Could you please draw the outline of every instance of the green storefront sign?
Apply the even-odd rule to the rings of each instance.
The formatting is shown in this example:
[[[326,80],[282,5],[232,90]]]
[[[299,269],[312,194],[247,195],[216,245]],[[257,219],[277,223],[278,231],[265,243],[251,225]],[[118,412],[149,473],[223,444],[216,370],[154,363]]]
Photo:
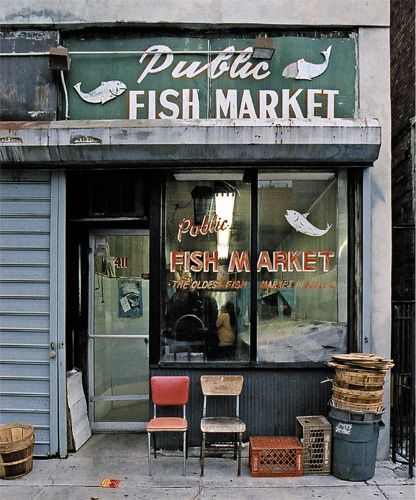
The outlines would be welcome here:
[[[286,36],[273,39],[275,50],[273,58],[267,61],[252,58],[253,39],[231,38],[182,38],[176,37],[112,39],[70,39],[66,42],[71,55],[72,65],[66,77],[70,119],[184,119],[221,118],[236,119],[339,118],[355,117],[356,111],[356,40],[352,38],[311,38]]]

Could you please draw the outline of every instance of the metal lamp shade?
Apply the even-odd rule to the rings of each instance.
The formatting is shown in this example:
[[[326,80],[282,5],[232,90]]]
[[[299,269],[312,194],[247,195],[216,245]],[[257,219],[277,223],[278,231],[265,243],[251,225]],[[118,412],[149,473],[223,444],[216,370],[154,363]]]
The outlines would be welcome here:
[[[253,59],[262,59],[269,60],[273,57],[275,50],[272,38],[260,37],[259,35],[255,40],[253,47],[253,51],[252,56]]]
[[[211,210],[214,194],[212,188],[205,186],[196,186],[191,193],[193,199],[194,211],[194,222],[197,226],[201,224],[205,215],[209,216]]]

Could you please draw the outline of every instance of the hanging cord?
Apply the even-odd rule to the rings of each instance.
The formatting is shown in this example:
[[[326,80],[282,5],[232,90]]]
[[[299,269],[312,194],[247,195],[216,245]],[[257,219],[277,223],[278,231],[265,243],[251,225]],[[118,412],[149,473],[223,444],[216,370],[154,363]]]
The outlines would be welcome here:
[[[65,119],[67,120],[70,118],[68,112],[69,105],[68,100],[68,94],[63,70],[60,70],[60,75],[65,97]]]

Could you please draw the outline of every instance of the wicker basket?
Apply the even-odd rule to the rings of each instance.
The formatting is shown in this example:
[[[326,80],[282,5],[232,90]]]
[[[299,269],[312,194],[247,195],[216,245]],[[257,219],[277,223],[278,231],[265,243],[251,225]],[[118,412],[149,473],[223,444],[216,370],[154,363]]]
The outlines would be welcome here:
[[[372,390],[379,390],[383,388],[386,371],[370,371],[347,368],[340,368],[338,365],[335,369],[336,382],[340,385],[345,387],[346,384]]]
[[[383,405],[383,390],[373,391],[367,391],[347,389],[340,387],[333,383],[333,391],[332,398],[335,405],[340,408],[354,410],[363,412],[367,412],[371,411],[379,413]]]
[[[339,380],[337,377],[335,380],[337,386],[341,388],[354,390],[363,391],[376,391],[383,390],[383,385],[365,386],[352,384],[343,380]]]
[[[361,404],[382,402],[383,398],[383,390],[358,390],[347,388],[339,387],[336,382],[333,385],[333,399],[339,399],[343,401],[355,403],[363,403]]]
[[[369,411],[361,411],[353,410],[350,408],[346,409],[336,406],[331,399],[328,404],[330,408],[330,415],[333,417],[344,420],[355,421],[365,421],[365,422],[377,420],[381,420],[382,417],[385,410],[383,406],[379,412]]]
[[[15,424],[0,425],[0,478],[5,479],[12,479],[20,477],[31,471],[33,466],[33,453],[34,437],[33,426],[16,423]]]
[[[353,402],[349,401],[347,402],[340,399],[336,398],[335,400],[333,396],[332,401],[333,406],[340,409],[348,411],[350,410],[363,413],[369,412],[376,413],[382,413],[384,408],[382,402],[371,403]]]

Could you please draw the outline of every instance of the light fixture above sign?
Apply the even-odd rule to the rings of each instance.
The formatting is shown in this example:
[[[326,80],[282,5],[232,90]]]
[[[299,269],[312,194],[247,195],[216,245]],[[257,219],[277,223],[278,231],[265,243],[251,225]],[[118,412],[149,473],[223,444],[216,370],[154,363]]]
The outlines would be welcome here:
[[[253,48],[253,52],[251,57],[254,59],[261,59],[268,60],[272,59],[275,51],[273,40],[270,38],[260,36],[256,36]]]
[[[62,46],[56,47],[51,47],[49,51],[49,69],[55,69],[68,71],[70,68],[71,59],[70,58],[68,49]]]

